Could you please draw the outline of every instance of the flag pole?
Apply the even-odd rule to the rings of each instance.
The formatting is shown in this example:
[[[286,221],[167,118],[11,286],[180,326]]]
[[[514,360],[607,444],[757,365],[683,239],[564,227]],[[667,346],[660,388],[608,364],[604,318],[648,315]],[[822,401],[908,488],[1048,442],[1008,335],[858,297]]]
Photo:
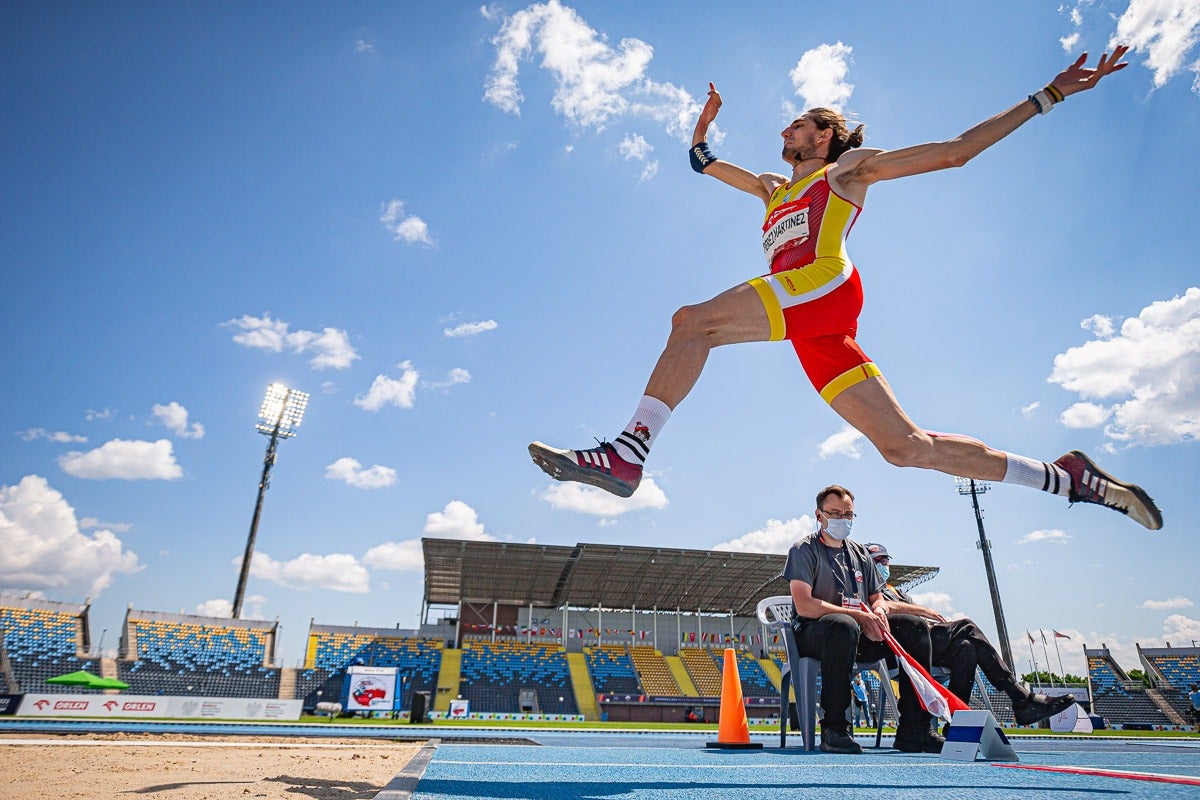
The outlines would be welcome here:
[[[1053,679],[1054,676],[1051,670],[1048,654],[1046,638],[1043,630],[1039,629],[1043,644],[1043,649],[1046,661],[1047,671],[1051,673],[1051,686],[1055,685]]]
[[[1064,686],[1065,684],[1065,671],[1063,668],[1061,658],[1061,653],[1059,647],[1057,643],[1057,638],[1059,638],[1059,633],[1055,630],[1053,630],[1054,635],[1053,637],[1055,642],[1056,648],[1056,652],[1060,666],[1060,671],[1063,676]]]
[[[1026,633],[1031,657],[1031,661],[1033,665],[1034,682],[1036,688],[1040,689],[1040,677],[1036,657],[1034,654],[1033,645],[1034,641],[1028,629]]]

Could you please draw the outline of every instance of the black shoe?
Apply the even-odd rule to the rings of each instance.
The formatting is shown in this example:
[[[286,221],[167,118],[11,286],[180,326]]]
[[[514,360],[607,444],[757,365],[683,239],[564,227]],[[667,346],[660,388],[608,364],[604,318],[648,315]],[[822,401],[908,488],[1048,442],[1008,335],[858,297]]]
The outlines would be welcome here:
[[[1060,695],[1051,697],[1039,693],[1030,695],[1023,700],[1014,700],[1012,706],[1016,723],[1020,725],[1031,725],[1061,712],[1068,708],[1077,701],[1073,694]]]
[[[940,754],[945,741],[943,737],[928,728],[916,731],[906,730],[899,730],[896,735],[894,743],[894,748],[903,752]]]
[[[820,749],[823,752],[837,754],[862,754],[862,747],[846,731],[833,729],[822,729]]]

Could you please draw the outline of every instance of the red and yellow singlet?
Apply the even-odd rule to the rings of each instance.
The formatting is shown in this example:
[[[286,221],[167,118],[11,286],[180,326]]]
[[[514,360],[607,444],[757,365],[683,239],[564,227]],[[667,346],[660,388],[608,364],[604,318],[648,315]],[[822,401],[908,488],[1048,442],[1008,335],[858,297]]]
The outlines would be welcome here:
[[[846,238],[861,209],[832,190],[827,180],[828,164],[795,183],[780,185],[770,197],[763,227],[763,250],[770,266],[770,273],[749,281],[762,300],[771,324],[770,341],[790,340],[811,382],[828,403],[849,386],[881,373],[856,343],[857,318],[862,306],[862,290],[858,275],[846,252]]]

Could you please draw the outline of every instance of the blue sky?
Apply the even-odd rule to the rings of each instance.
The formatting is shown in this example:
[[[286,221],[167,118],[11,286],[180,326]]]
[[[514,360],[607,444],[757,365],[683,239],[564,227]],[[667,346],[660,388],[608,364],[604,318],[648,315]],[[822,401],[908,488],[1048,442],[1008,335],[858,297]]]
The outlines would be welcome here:
[[[1195,210],[1200,174],[1200,10],[1194,2],[881,3],[845,12],[658,3],[135,6],[12,6],[0,34],[0,257],[6,274],[0,300],[0,589],[92,604],[93,633],[114,647],[125,608],[227,614],[253,507],[266,439],[253,431],[264,388],[275,380],[313,394],[298,437],[281,444],[258,535],[246,614],[281,621],[284,662],[298,662],[310,617],[321,623],[415,627],[420,610],[422,535],[554,544],[600,542],[781,552],[811,528],[814,492],[835,481],[858,494],[856,539],[885,542],[899,562],[941,565],[943,574],[920,590],[928,604],[993,625],[973,514],[948,475],[889,467],[818,399],[786,345],[756,344],[719,350],[657,443],[642,490],[626,501],[548,480],[526,456],[529,440],[579,448],[616,434],[632,412],[678,306],[702,300],[761,272],[758,201],[689,170],[685,149],[709,80],[724,94],[713,151],[754,171],[783,171],[777,132],[801,109],[824,102],[867,124],[867,145],[889,148],[952,137],[1041,87],[1085,49],[1094,59],[1115,40],[1133,44],[1129,68],[1028,124],[964,168],[874,186],[849,243],[867,292],[859,338],[920,426],[975,435],[998,447],[1049,460],[1076,447],[1149,490],[1165,511],[1165,529],[1150,534],[1117,514],[1002,485],[982,498],[1010,631],[1026,670],[1025,629],[1071,633],[1067,669],[1083,671],[1081,645],[1110,645],[1126,668],[1138,666],[1133,646],[1200,640],[1194,565],[1200,428],[1200,235]]]

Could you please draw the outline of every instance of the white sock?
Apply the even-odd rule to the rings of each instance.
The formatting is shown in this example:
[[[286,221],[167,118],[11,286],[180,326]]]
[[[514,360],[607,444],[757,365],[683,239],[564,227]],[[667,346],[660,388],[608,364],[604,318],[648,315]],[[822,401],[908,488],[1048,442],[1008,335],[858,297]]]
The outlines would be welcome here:
[[[618,455],[629,462],[642,465],[648,455],[651,444],[656,439],[673,411],[662,401],[645,394],[639,403],[637,410],[622,432],[613,443]]]
[[[1071,485],[1070,476],[1061,468],[1053,464],[1006,452],[1007,466],[1002,482],[1015,484],[1045,491],[1068,498]]]

